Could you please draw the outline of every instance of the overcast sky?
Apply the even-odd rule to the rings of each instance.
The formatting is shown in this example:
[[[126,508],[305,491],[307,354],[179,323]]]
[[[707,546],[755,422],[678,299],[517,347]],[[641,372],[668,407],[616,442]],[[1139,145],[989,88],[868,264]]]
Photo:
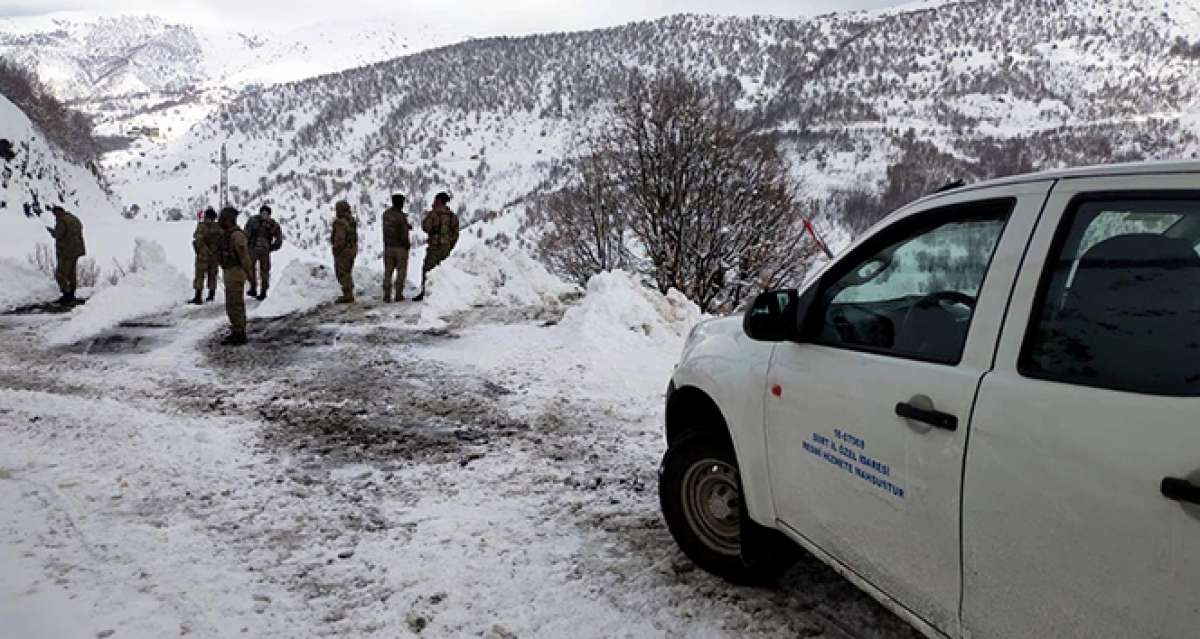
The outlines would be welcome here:
[[[483,35],[513,34],[593,28],[684,12],[735,15],[759,14],[792,17],[856,9],[869,9],[903,4],[909,0],[471,0],[215,0],[18,0],[0,0],[0,16],[34,15],[63,10],[152,13],[193,22],[260,28],[289,27],[329,20],[361,19],[377,16],[446,25],[447,31]]]

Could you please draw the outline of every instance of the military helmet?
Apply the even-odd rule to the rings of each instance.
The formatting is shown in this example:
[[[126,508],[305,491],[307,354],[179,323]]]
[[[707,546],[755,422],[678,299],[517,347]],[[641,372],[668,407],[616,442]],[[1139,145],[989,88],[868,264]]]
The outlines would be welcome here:
[[[344,200],[339,200],[335,205],[335,211],[340,212],[344,212],[349,213],[351,210],[350,204]]]
[[[215,209],[210,206],[205,209],[203,213],[203,218],[207,220],[211,220],[216,219],[218,215]]]
[[[227,206],[222,209],[219,215],[219,221],[223,222],[227,219],[235,224],[240,212],[231,206]]]

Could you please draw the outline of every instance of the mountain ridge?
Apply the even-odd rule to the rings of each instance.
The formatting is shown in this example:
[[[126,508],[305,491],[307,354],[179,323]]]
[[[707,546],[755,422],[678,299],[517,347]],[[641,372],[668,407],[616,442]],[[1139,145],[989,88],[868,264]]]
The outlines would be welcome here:
[[[212,201],[218,172],[212,162],[224,142],[237,163],[230,176],[237,205],[272,201],[291,238],[315,248],[324,238],[333,199],[348,199],[363,211],[369,229],[391,190],[403,190],[416,202],[449,188],[468,219],[492,216],[550,187],[587,132],[601,126],[631,75],[681,67],[717,92],[725,92],[785,146],[808,195],[808,205],[831,226],[849,228],[848,194],[860,189],[883,199],[871,206],[882,209],[948,177],[976,179],[1023,170],[1132,159],[1193,157],[1200,148],[1200,89],[1191,42],[1200,42],[1200,12],[1195,1],[1147,4],[1121,0],[979,1],[917,3],[906,8],[792,19],[681,15],[596,30],[470,40],[303,80],[243,88],[202,107],[190,102],[137,116],[149,123],[179,127],[107,155],[105,163],[126,206],[138,204],[143,216],[165,218]]]

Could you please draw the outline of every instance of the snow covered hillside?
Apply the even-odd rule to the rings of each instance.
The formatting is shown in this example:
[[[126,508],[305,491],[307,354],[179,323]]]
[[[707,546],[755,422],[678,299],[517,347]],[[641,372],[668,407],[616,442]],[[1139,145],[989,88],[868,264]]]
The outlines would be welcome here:
[[[85,269],[90,263],[103,278],[129,268],[139,238],[151,240],[165,249],[167,259],[178,272],[191,274],[193,255],[191,244],[194,221],[191,212],[185,219],[175,223],[125,219],[111,196],[104,191],[99,177],[89,169],[74,163],[50,143],[25,114],[6,98],[0,96],[0,253],[0,259],[8,260],[10,265],[30,267],[40,245],[52,255],[53,241],[45,229],[55,224],[49,207],[59,204],[76,214],[83,223],[88,256],[84,260]],[[278,255],[278,260],[309,259],[310,255],[290,245]],[[0,311],[17,303],[35,300],[0,294]],[[11,267],[1,271],[17,278]]]
[[[369,64],[463,39],[451,29],[432,29],[429,24],[376,17],[369,19],[349,18],[272,31],[239,29],[234,25],[218,27],[182,24],[155,16],[62,12],[36,16],[0,19],[0,56],[32,70],[59,98],[93,115],[108,145],[119,148],[136,139],[155,146],[170,143],[245,87],[296,81]]]
[[[0,54],[29,67],[64,100],[97,101],[133,94],[180,94],[214,86],[237,88],[252,84],[270,84],[310,78],[387,59],[454,42],[458,38],[426,24],[404,23],[387,19],[332,21],[274,32],[180,24],[150,15],[111,15],[65,12],[37,16],[0,19]]]
[[[105,159],[124,205],[137,204],[143,217],[162,218],[172,209],[188,210],[211,198],[218,171],[212,162],[224,141],[237,164],[231,173],[237,203],[274,202],[290,235],[309,247],[323,244],[333,201],[347,198],[372,224],[393,189],[411,194],[423,208],[434,191],[448,188],[458,195],[454,205],[470,219],[507,208],[554,179],[556,162],[573,154],[579,133],[599,125],[633,69],[649,72],[678,65],[713,83],[713,91],[731,91],[762,125],[782,135],[816,209],[839,223],[848,190],[884,193],[911,173],[921,176],[916,191],[958,177],[973,179],[1034,169],[1128,159],[1192,157],[1198,150],[1200,83],[1193,41],[1200,41],[1198,1],[1172,0],[1163,5],[1117,0],[1000,0],[988,2],[919,3],[895,11],[839,14],[800,20],[679,16],[596,31],[471,41],[296,83],[248,88],[192,127],[172,132],[169,142],[140,142]]]

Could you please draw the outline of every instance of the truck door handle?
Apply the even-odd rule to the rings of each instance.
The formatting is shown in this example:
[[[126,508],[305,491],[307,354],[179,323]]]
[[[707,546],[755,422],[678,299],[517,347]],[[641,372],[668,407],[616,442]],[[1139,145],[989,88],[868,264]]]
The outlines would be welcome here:
[[[1164,497],[1175,501],[1192,503],[1200,505],[1200,487],[1185,479],[1181,479],[1172,477],[1167,477],[1162,480],[1161,485],[1161,491]]]
[[[927,424],[934,427],[950,431],[956,431],[958,426],[958,420],[956,416],[935,410],[928,410],[916,407],[909,403],[901,402],[896,405],[895,412],[898,416]]]

